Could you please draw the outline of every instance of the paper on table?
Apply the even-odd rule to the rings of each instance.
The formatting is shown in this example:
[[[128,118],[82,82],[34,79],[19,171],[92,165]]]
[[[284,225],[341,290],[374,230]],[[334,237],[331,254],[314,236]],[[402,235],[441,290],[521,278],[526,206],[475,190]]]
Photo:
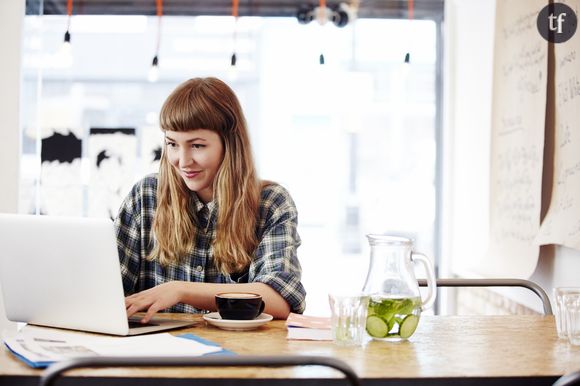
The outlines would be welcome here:
[[[168,333],[155,334],[132,337],[105,339],[91,342],[88,347],[99,355],[110,356],[198,356],[222,350],[220,347],[205,345],[199,342],[176,337]]]
[[[321,317],[309,316],[291,313],[286,322],[288,330],[287,340],[309,340],[328,341],[332,340],[331,333],[330,318],[326,317]]]
[[[176,337],[168,333],[153,334],[135,337],[107,337],[71,332],[62,332],[52,329],[25,329],[11,337],[4,337],[4,342],[8,348],[23,360],[33,367],[41,367],[54,362],[66,359],[87,356],[199,356],[220,351],[222,347],[207,345],[197,341]]]

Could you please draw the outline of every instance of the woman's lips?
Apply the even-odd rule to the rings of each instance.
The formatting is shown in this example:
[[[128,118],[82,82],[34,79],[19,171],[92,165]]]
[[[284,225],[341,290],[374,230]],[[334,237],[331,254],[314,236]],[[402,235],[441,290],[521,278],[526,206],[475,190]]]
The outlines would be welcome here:
[[[183,175],[187,178],[190,179],[194,178],[202,172],[200,171],[183,171]]]

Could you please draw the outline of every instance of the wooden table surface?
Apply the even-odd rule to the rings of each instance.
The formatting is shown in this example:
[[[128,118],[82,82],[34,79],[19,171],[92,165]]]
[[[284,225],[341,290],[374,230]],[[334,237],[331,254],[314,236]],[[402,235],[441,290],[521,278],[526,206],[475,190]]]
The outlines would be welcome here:
[[[301,341],[287,340],[284,321],[272,321],[256,330],[240,332],[224,331],[208,325],[198,315],[179,315],[174,318],[195,320],[199,322],[190,328],[174,331],[173,334],[191,333],[219,344],[224,348],[241,355],[316,355],[336,357],[344,360],[355,370],[365,385],[384,384],[384,380],[396,380],[396,384],[527,384],[551,384],[557,377],[580,368],[580,346],[572,346],[566,341],[557,339],[553,316],[423,316],[416,332],[408,342],[392,343],[370,340],[362,347],[341,347],[325,341]],[[338,371],[316,366],[271,369],[267,368],[117,368],[75,370],[68,373],[72,378],[90,376],[124,378],[147,378],[166,377],[178,380],[182,378],[211,379],[286,380],[296,378],[312,379],[321,377],[329,379],[336,384],[342,376]],[[3,346],[0,352],[0,384],[8,384],[17,380],[22,384],[35,384],[41,371],[31,368],[16,358]]]

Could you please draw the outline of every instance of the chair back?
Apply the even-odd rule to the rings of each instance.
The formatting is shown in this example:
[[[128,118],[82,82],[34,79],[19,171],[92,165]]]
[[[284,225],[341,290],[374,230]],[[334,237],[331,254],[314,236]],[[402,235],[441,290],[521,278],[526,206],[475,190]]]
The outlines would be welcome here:
[[[554,386],[579,386],[580,384],[580,370],[574,372],[566,374],[559,378],[553,385]]]
[[[342,372],[350,385],[355,386],[360,386],[360,381],[354,370],[344,362],[335,358],[320,356],[310,356],[290,355],[270,356],[229,355],[223,356],[181,357],[176,358],[162,357],[82,357],[58,362],[50,366],[42,373],[39,386],[52,386],[56,380],[66,371],[79,368],[98,367],[127,367],[131,366],[144,367],[186,367],[190,366],[203,367],[244,367],[248,366],[265,367],[314,366],[323,366],[332,368]]]
[[[526,288],[532,291],[541,299],[545,316],[546,315],[552,315],[552,309],[549,297],[541,286],[534,282],[529,280],[508,278],[490,279],[460,278],[436,278],[437,287],[519,287]],[[427,285],[426,279],[418,279],[419,285],[423,287]]]

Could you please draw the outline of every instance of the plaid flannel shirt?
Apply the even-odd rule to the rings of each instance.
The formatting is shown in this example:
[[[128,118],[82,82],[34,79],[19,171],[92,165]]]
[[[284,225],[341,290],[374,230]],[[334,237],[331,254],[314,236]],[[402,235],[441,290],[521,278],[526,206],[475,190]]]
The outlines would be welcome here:
[[[145,177],[135,185],[122,204],[115,222],[125,296],[171,281],[182,281],[216,283],[258,282],[265,283],[278,292],[289,304],[292,312],[301,313],[305,310],[305,290],[301,282],[301,267],[297,257],[296,251],[301,242],[297,230],[297,211],[294,203],[287,190],[277,184],[272,184],[262,189],[256,233],[260,241],[248,270],[244,275],[236,280],[229,275],[224,275],[217,270],[214,264],[212,242],[215,238],[216,227],[217,207],[213,202],[206,204],[199,200],[195,193],[191,191],[191,208],[197,212],[199,227],[203,229],[198,232],[190,252],[180,263],[163,266],[156,260],[150,261],[146,259],[152,248],[154,241],[152,226],[156,205],[157,175],[153,174]],[[204,312],[189,305],[180,303],[164,311],[169,312]]]

